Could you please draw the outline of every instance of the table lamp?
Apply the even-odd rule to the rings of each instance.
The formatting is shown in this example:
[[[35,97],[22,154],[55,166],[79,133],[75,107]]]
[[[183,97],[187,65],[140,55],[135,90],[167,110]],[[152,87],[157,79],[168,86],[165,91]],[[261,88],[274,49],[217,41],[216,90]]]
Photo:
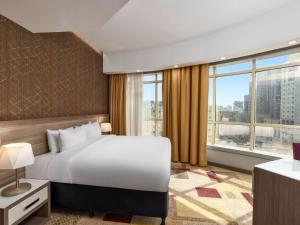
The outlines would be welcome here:
[[[1,195],[6,197],[18,195],[30,190],[32,184],[28,183],[20,183],[18,179],[18,173],[17,169],[23,167],[30,165],[34,163],[34,156],[32,150],[31,144],[27,143],[12,143],[10,144],[4,145],[0,147],[0,169],[10,169],[15,170],[16,182],[16,184],[9,186],[2,191]]]
[[[112,130],[111,124],[109,123],[101,123],[101,132],[104,134],[110,134]]]

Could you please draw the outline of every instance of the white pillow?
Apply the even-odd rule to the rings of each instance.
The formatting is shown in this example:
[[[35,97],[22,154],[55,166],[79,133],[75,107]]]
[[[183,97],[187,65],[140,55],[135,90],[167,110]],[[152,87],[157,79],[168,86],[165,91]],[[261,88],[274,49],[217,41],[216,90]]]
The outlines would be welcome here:
[[[47,128],[47,134],[48,146],[50,150],[51,153],[58,153],[60,151],[60,147],[59,132],[58,130],[48,130]]]
[[[60,142],[61,151],[64,151],[74,147],[83,143],[87,141],[86,132],[84,128],[85,127],[78,127],[76,128],[71,130],[67,129],[63,130],[59,130]]]
[[[59,130],[51,130],[47,129],[47,133],[48,145],[51,153],[57,153],[61,151],[61,145],[60,141]],[[70,128],[66,128],[63,130],[72,130],[75,128],[73,127],[68,127]]]
[[[101,129],[98,122],[96,122],[90,123],[92,122],[89,123],[84,125],[85,131],[86,131],[86,135],[88,140],[94,140],[100,137],[101,135]]]

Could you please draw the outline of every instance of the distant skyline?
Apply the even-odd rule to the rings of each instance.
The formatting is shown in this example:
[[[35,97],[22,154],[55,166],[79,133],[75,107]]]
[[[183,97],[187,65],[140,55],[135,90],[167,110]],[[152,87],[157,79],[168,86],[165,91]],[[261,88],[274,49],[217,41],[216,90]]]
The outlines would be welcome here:
[[[250,74],[242,74],[238,75],[220,78],[217,79],[217,92],[216,101],[217,105],[226,106],[230,105],[233,106],[233,101],[244,101],[244,96],[249,94],[249,85],[252,78]],[[282,64],[288,62],[288,56],[284,55],[285,56],[280,56],[272,58],[257,60],[256,64],[257,68],[274,65]],[[226,73],[236,71],[247,70],[252,69],[252,62],[247,62],[249,63],[245,63],[224,67],[219,69],[218,72],[221,73]],[[210,94],[212,89],[210,88]]]

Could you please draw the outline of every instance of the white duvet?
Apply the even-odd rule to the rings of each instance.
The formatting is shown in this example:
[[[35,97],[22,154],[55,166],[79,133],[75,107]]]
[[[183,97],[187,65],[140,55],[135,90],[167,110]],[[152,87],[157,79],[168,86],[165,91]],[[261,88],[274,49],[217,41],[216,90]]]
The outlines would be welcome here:
[[[47,179],[54,182],[69,183],[98,186],[148,191],[165,192],[168,190],[170,176],[171,146],[170,142],[167,138],[157,137],[112,136],[104,136],[92,143],[77,147],[76,149],[64,151],[56,154],[51,153],[37,156],[35,160],[35,164],[26,168],[26,177],[36,179]]]

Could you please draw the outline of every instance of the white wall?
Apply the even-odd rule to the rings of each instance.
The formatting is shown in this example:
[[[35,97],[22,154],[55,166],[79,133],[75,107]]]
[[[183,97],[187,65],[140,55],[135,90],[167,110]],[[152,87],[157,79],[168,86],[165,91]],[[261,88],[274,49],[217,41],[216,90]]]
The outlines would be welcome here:
[[[176,64],[181,65],[218,61],[221,56],[225,56],[228,58],[232,58],[265,51],[287,46],[287,43],[291,40],[300,40],[300,31],[299,27],[300,15],[300,0],[295,2],[246,22],[212,33],[193,39],[162,47],[141,50],[110,53],[104,53],[104,73],[130,72],[134,72],[138,69],[145,71],[157,70],[171,67]]]
[[[246,153],[239,152],[235,150],[227,150],[229,151],[221,150],[217,150],[212,148],[207,149],[208,157],[208,161],[211,162],[220,164],[236,168],[252,171],[254,166],[263,163],[278,159],[278,157],[274,157],[265,155],[253,154],[245,152]]]

